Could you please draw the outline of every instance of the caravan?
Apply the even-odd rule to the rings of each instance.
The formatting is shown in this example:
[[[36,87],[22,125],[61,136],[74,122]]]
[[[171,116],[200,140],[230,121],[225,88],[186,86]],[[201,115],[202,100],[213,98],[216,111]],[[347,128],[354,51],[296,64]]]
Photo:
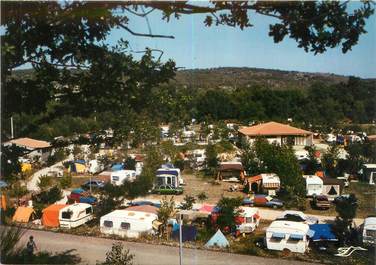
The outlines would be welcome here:
[[[100,227],[101,233],[119,235],[117,236],[126,237],[136,238],[145,233],[153,233],[157,228],[158,223],[157,208],[149,205],[144,205],[142,206],[135,206],[122,210],[116,210],[100,218]]]
[[[304,179],[305,177],[306,185],[306,190],[307,194],[305,195],[310,196],[321,195],[323,192],[323,180],[319,177],[315,175],[303,175]]]
[[[182,185],[184,183],[182,178],[180,169],[178,168],[174,168],[173,165],[169,166],[165,165],[161,165],[163,166],[157,170],[156,175],[156,187],[164,186],[168,186],[175,189]]]
[[[235,220],[237,224],[236,226],[237,230],[241,233],[250,233],[254,231],[258,226],[261,218],[260,217],[259,209],[257,208],[249,207],[245,207],[243,206],[238,209],[239,214],[236,218]]]
[[[292,252],[303,253],[307,250],[309,242],[308,237],[311,237],[315,234],[309,229],[309,225],[304,223],[289,221],[281,221],[273,221],[266,231],[266,240],[267,248],[271,250],[277,250],[281,251],[287,249]]]
[[[59,215],[59,219],[60,227],[65,228],[72,228],[77,227],[93,219],[93,209],[91,205],[86,203],[74,203],[76,204],[68,205],[64,208],[60,210]]]
[[[375,245],[376,243],[376,217],[369,217],[364,219],[363,230],[362,234],[363,240],[363,244],[368,245]]]
[[[133,182],[136,178],[136,171],[134,170],[117,170],[119,171],[112,172],[111,175],[111,183],[114,185],[119,186],[123,184],[125,180],[126,181]]]

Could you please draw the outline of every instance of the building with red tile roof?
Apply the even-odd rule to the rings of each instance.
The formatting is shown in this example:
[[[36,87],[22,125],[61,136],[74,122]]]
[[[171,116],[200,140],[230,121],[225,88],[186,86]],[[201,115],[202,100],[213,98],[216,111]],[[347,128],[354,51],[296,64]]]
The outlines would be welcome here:
[[[313,144],[313,133],[305,130],[288,125],[275,122],[269,122],[247,127],[243,127],[238,130],[241,137],[250,143],[252,143],[256,138],[261,137],[266,138],[270,143],[285,144],[300,145],[305,146],[309,146]]]

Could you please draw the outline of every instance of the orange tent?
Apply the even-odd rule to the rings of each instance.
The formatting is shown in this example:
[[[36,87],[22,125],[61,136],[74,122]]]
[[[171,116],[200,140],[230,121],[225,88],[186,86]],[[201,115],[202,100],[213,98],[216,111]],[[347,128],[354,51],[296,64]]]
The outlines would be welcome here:
[[[43,212],[42,219],[42,224],[47,227],[59,227],[59,213],[61,209],[67,207],[67,205],[58,204],[54,204],[49,206],[42,211]]]
[[[12,221],[17,222],[22,222],[26,223],[29,222],[32,214],[35,213],[33,209],[34,208],[26,207],[18,207],[14,215],[13,216]]]

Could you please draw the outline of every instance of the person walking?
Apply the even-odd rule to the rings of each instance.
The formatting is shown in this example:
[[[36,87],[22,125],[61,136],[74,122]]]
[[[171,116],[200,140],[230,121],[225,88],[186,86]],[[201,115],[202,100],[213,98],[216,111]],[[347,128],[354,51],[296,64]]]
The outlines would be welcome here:
[[[34,240],[33,241],[33,236],[30,236],[29,239],[28,243],[27,241],[26,249],[29,257],[32,257],[34,253],[34,250],[38,250],[38,249]]]

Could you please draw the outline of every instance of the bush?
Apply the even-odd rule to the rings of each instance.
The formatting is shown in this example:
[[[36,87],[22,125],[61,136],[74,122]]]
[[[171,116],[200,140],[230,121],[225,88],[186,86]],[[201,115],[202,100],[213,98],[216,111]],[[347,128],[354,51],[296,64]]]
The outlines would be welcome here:
[[[72,183],[72,179],[71,175],[65,174],[67,175],[65,175],[59,180],[60,184],[60,187],[63,189],[71,187]]]
[[[130,254],[129,250],[125,248],[123,244],[119,242],[114,242],[110,251],[106,253],[106,258],[105,262],[101,263],[97,263],[97,265],[133,265],[134,254]]]
[[[38,186],[41,190],[45,190],[52,185],[53,179],[52,181],[52,177],[46,176],[41,176],[39,179]]]

